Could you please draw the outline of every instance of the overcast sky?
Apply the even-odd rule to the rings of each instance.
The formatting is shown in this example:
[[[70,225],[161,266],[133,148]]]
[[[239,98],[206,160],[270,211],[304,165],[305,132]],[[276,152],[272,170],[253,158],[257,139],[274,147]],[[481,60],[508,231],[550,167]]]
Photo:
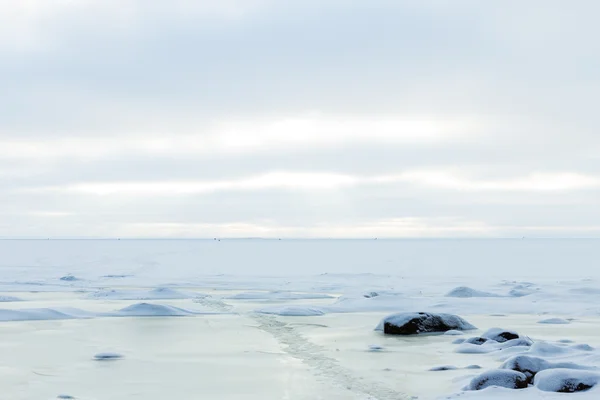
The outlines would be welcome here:
[[[600,237],[600,23],[600,2],[593,0],[505,0],[501,1],[449,0],[0,0],[0,237],[482,237]]]

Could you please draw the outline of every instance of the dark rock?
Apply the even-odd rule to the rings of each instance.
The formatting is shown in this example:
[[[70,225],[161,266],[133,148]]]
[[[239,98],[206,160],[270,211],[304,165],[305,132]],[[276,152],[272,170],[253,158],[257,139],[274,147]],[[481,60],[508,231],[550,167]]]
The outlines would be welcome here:
[[[439,366],[431,368],[429,371],[442,371],[457,370],[458,368],[454,366],[448,365],[444,365],[446,366]]]
[[[476,329],[475,327],[463,319],[455,315],[419,312],[420,313],[402,313],[391,315],[383,319],[375,329],[386,334],[401,335],[408,335],[424,333],[443,332],[451,330],[467,330]]]

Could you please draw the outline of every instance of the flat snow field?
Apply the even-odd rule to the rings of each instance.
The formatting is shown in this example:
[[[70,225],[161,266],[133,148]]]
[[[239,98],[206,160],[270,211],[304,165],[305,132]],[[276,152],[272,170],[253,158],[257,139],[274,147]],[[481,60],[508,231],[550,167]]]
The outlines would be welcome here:
[[[580,376],[593,384],[600,365],[600,261],[600,240],[330,240],[0,240],[0,400],[51,399],[183,399],[460,399],[599,399],[600,386],[575,394],[545,392],[534,386],[520,390],[492,387],[478,391],[464,390],[478,374],[497,368],[513,356],[521,354],[588,369]],[[374,329],[381,319],[394,312],[438,312],[458,314],[479,329],[459,335],[386,336]],[[473,337],[494,326],[512,330],[533,341],[533,346],[506,348],[462,345],[455,342]],[[562,372],[555,376],[541,387],[552,388]]]

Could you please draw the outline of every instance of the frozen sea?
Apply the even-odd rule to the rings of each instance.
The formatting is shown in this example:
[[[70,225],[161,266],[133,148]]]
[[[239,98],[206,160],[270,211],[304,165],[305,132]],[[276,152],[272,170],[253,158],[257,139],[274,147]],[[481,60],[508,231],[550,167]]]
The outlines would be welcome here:
[[[542,354],[546,359],[600,367],[600,270],[600,239],[438,240],[221,240],[0,240],[0,399],[14,400],[45,399],[257,399],[506,399],[600,398],[597,388],[574,395],[544,392],[534,387],[522,390],[490,388],[483,391],[462,391],[476,374],[495,368],[517,352]],[[457,352],[456,336],[434,335],[403,337],[385,336],[373,330],[380,320],[391,313],[418,311],[457,313],[480,329],[466,334],[473,337],[492,326],[515,330],[536,342],[531,349],[511,349],[480,354]],[[448,371],[428,371],[439,366],[457,367]],[[481,370],[463,368],[477,364]]]

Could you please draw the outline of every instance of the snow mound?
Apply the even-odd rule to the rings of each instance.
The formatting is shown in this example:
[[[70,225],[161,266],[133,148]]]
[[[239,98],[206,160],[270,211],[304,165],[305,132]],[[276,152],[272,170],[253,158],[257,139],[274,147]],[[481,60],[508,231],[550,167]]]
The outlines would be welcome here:
[[[530,350],[529,350],[528,354],[540,356],[544,357],[548,357],[557,356],[570,353],[572,350],[568,348],[561,346],[545,342],[537,342],[532,345]]]
[[[328,299],[335,298],[335,296],[319,293],[299,293],[279,291],[272,291],[270,292],[245,292],[226,297],[226,299],[235,300],[300,300],[323,299]]]
[[[109,352],[105,352],[103,353],[99,353],[94,356],[94,359],[100,361],[115,360],[122,359],[123,357],[124,356],[118,353]]]
[[[82,310],[71,308],[56,309],[50,308],[38,308],[36,309],[22,309],[16,310],[4,309],[0,309],[0,321],[25,321],[48,320],[62,320],[69,319],[90,318],[94,315]]]
[[[454,289],[447,293],[446,297],[464,298],[485,297],[500,297],[500,296],[492,293],[476,290],[465,286],[461,286]]]
[[[548,319],[545,319],[537,322],[540,324],[570,324],[570,321],[564,319],[558,318],[552,318]]]
[[[490,370],[476,377],[472,380],[467,388],[469,390],[481,390],[486,388],[495,386],[498,387],[502,387],[512,389],[523,389],[527,388],[527,379],[524,374],[516,371],[508,370]]]
[[[64,400],[73,400],[76,398],[73,396],[68,395],[64,394],[62,394],[57,396],[57,399]]]
[[[587,344],[579,344],[572,346],[573,349],[587,352],[596,350],[595,349],[595,348]]]
[[[117,315],[122,316],[154,317],[163,316],[187,316],[194,315],[195,313],[184,309],[172,306],[146,303],[138,303],[124,308],[118,311]]]
[[[579,392],[588,390],[596,386],[600,380],[600,374],[585,371],[570,369],[551,369],[543,371],[536,375],[534,380],[534,384],[540,391],[567,393]]]
[[[375,329],[377,331],[381,331],[386,334],[408,335],[426,333],[445,332],[451,330],[471,330],[476,328],[465,320],[458,316],[450,314],[439,314],[431,313],[420,312],[416,313],[400,313],[391,315],[385,318],[379,323]]]
[[[194,297],[194,295],[185,293],[166,287],[161,287],[146,291],[135,291],[113,290],[103,290],[89,294],[89,297],[96,299],[119,300],[160,300],[183,299],[189,299]]]
[[[291,306],[286,306],[282,307],[276,307],[258,310],[255,312],[263,314],[270,314],[284,316],[320,316],[326,314],[323,310],[313,307]]]
[[[368,351],[373,352],[383,351],[384,349],[384,347],[379,345],[369,345]]]

